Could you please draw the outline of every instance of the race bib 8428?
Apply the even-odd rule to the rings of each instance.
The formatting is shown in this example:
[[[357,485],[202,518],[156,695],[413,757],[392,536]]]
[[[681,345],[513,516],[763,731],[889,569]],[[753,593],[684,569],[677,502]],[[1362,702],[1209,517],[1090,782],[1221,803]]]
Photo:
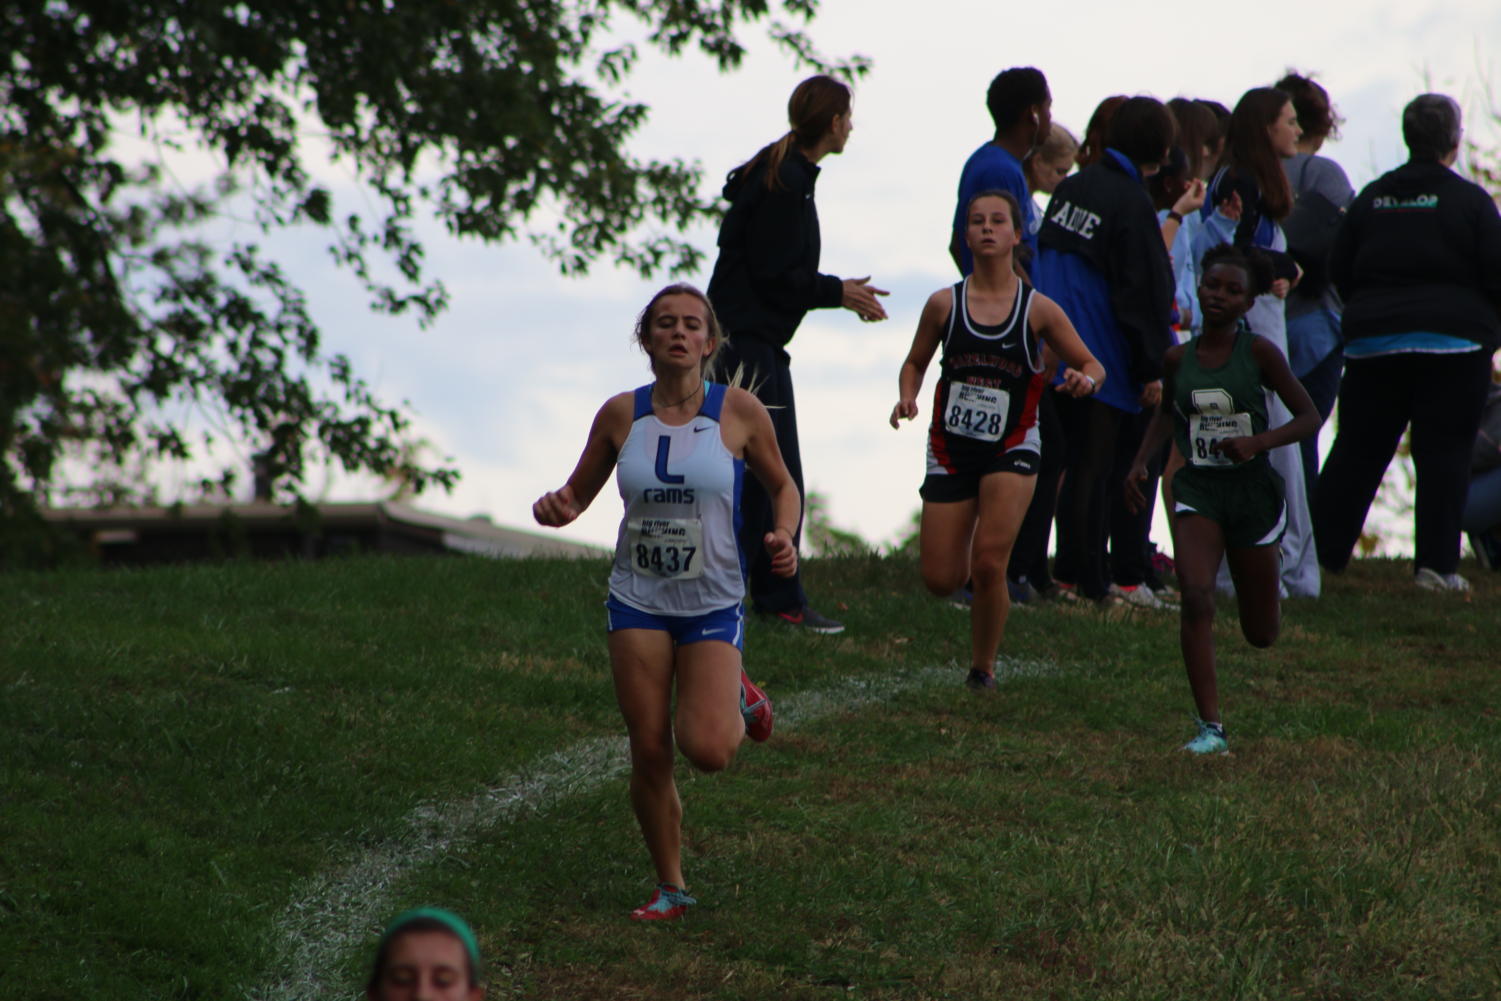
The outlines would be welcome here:
[[[1009,410],[1010,395],[1003,390],[962,383],[952,383],[949,390],[947,411],[944,417],[944,427],[950,433],[988,442],[999,441],[1005,429]]]

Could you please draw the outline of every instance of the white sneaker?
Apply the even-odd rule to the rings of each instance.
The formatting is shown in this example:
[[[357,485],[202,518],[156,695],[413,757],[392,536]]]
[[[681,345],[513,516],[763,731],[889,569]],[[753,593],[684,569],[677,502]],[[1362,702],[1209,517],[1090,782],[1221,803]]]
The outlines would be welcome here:
[[[1415,583],[1418,588],[1433,591],[1467,592],[1471,590],[1471,586],[1468,581],[1457,573],[1442,575],[1431,569],[1424,567],[1417,570],[1415,576]]]
[[[1163,610],[1169,608],[1168,604],[1161,599],[1149,588],[1144,585],[1126,587],[1116,584],[1110,584],[1109,594],[1115,597],[1118,601],[1138,607],[1156,610]]]

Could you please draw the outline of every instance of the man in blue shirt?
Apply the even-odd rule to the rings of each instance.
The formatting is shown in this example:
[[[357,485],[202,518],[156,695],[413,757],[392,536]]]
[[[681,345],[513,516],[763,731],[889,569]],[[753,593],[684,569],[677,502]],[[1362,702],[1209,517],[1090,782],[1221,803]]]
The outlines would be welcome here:
[[[994,138],[977,149],[968,159],[961,174],[949,252],[964,276],[974,270],[971,256],[963,238],[967,202],[978,192],[995,189],[1013,194],[1025,215],[1022,237],[1030,252],[1022,257],[1029,259],[1037,250],[1038,220],[1023,169],[1024,157],[1046,139],[1050,130],[1052,97],[1044,73],[1032,67],[1006,69],[994,78],[987,93],[987,105],[995,126]]]

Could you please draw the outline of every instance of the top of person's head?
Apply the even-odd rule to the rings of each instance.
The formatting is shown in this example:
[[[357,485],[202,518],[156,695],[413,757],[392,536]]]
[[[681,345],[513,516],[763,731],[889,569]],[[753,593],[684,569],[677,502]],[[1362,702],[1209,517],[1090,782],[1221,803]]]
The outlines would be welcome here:
[[[1079,167],[1083,168],[1099,161],[1103,157],[1106,144],[1106,134],[1115,113],[1126,100],[1126,95],[1112,95],[1101,100],[1092,113],[1087,123],[1076,158]]]
[[[1058,161],[1066,157],[1072,158],[1078,153],[1079,142],[1068,129],[1056,122],[1052,122],[1048,136],[1035,151],[1032,155],[1048,162]]]
[[[798,145],[811,147],[829,131],[835,118],[851,111],[852,94],[848,85],[828,75],[818,74],[801,81],[791,94],[788,104],[788,117],[792,132]]]
[[[1325,88],[1310,77],[1290,69],[1283,78],[1275,84],[1275,88],[1285,93],[1291,98],[1304,139],[1339,138],[1339,130],[1342,120],[1336,112]]]
[[[1198,177],[1204,174],[1204,159],[1206,155],[1216,155],[1223,140],[1223,131],[1215,114],[1204,102],[1184,97],[1175,97],[1168,102],[1169,109],[1173,114],[1177,129],[1177,144],[1187,156],[1189,177]]]
[[[725,196],[732,198],[750,173],[762,164],[767,165],[763,182],[767,190],[782,190],[786,187],[781,178],[781,169],[788,156],[795,148],[812,149],[832,130],[835,119],[851,111],[852,94],[848,85],[828,75],[818,74],[803,80],[794,89],[788,101],[789,131],[761,148],[751,158],[732,169],[726,177]]]
[[[668,296],[686,296],[697,300],[701,307],[705,328],[710,337],[716,341],[715,354],[726,338],[716,313],[706,294],[695,286],[685,282],[676,282],[663,287],[654,294],[638,315],[633,331],[633,339],[643,352],[649,352],[651,328],[658,305]]]
[[[997,131],[1004,131],[1015,125],[1030,108],[1045,103],[1050,96],[1047,80],[1041,71],[1032,67],[1015,67],[1003,71],[995,76],[988,89],[986,103]]]
[[[1217,100],[1201,98],[1196,98],[1194,102],[1206,108],[1214,116],[1219,127],[1221,138],[1227,133],[1232,114],[1229,108]]]
[[[1237,103],[1233,111],[1222,163],[1247,173],[1257,184],[1264,212],[1276,221],[1285,218],[1291,210],[1293,202],[1292,190],[1281,164],[1281,155],[1273,145],[1270,129],[1292,101],[1286,92],[1270,87],[1257,87],[1247,91]]]
[[[1001,189],[992,188],[980,191],[971,196],[966,203],[965,210],[966,218],[973,212],[975,204],[982,199],[995,198],[1002,200],[1009,206],[1009,217],[1014,229],[1021,224],[1022,211],[1015,195],[1008,191]]]
[[[1413,99],[1404,109],[1402,119],[1403,137],[1412,160],[1439,160],[1458,148],[1462,133],[1461,109],[1454,99],[1445,94],[1425,93]]]
[[[408,910],[393,918],[382,934],[367,987],[367,995],[377,998],[386,975],[394,945],[407,935],[437,932],[451,936],[463,946],[465,957],[468,986],[473,987],[479,983],[481,972],[480,954],[477,939],[467,922],[453,912],[439,908],[426,907]]]
[[[1271,260],[1260,249],[1253,247],[1241,247],[1228,243],[1215,245],[1204,253],[1201,260],[1200,273],[1204,276],[1217,265],[1235,266],[1244,270],[1249,281],[1248,298],[1253,299],[1269,291],[1276,276]]]
[[[1171,113],[1161,101],[1147,96],[1133,96],[1123,101],[1115,111],[1105,132],[1106,146],[1116,150],[1138,165],[1162,163],[1176,137],[1176,126]]]

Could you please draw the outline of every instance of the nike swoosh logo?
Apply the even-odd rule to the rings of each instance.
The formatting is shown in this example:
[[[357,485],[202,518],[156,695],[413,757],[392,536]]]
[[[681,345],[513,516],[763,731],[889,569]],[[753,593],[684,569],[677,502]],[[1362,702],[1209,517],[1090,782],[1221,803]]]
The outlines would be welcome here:
[[[693,429],[695,434],[704,431],[710,430],[712,426],[695,426]]]
[[[700,635],[711,635],[721,633],[725,631],[723,628],[715,628],[717,629],[703,630]]]

